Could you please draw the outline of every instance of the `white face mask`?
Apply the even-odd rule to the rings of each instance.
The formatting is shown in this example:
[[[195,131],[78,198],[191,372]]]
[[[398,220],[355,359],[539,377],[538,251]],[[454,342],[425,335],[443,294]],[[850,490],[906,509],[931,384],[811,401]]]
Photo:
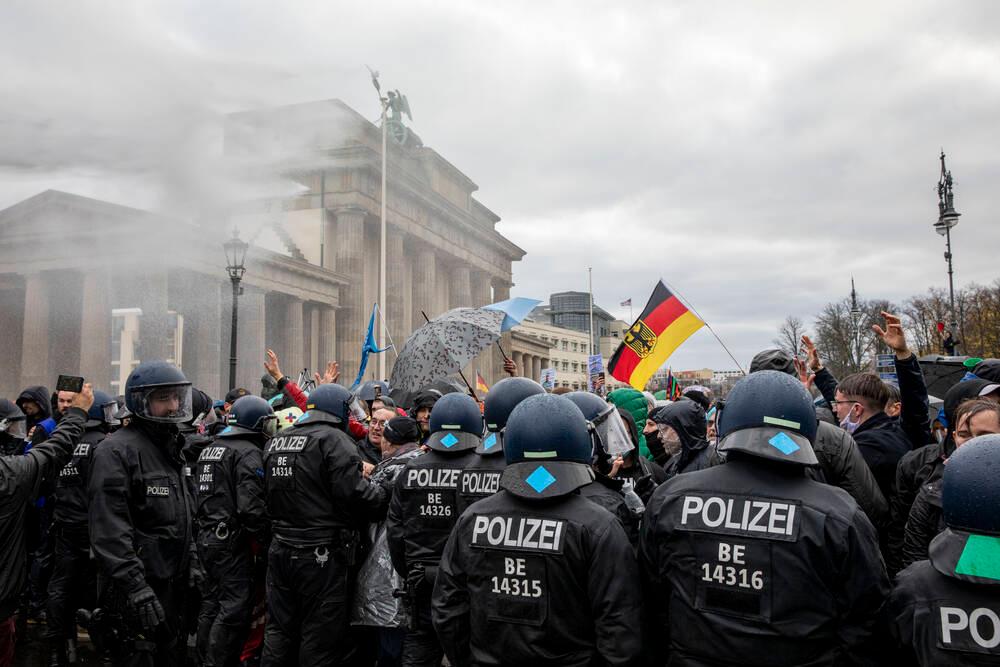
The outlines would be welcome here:
[[[852,435],[861,424],[860,418],[856,421],[851,421],[851,414],[853,411],[853,406],[858,404],[854,403],[846,415],[840,422],[840,426],[846,431]]]

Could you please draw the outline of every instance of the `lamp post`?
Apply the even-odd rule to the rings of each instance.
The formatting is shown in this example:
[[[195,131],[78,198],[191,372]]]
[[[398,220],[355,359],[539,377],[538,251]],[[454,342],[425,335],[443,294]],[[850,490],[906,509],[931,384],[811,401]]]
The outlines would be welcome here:
[[[232,286],[232,313],[230,351],[229,389],[235,388],[236,380],[237,351],[238,311],[238,297],[241,292],[240,283],[245,273],[245,260],[249,244],[239,238],[238,231],[234,227],[232,238],[223,244],[227,261],[227,270]]]
[[[955,306],[952,253],[950,235],[951,229],[957,225],[961,213],[955,212],[952,175],[946,167],[945,154],[942,149],[940,157],[941,169],[937,188],[939,197],[939,218],[934,227],[938,234],[946,237],[946,250],[944,255],[948,268],[950,308],[950,333],[953,340],[957,334],[958,325]]]
[[[379,73],[368,68],[371,75],[372,83],[378,94],[381,108],[381,182],[379,264],[379,290],[380,328],[379,345],[384,348],[386,340],[386,325],[384,311],[386,303],[386,230],[387,184],[387,143],[388,131],[387,116],[390,105],[389,97],[382,94],[378,79]],[[378,379],[386,379],[385,354],[378,356]]]

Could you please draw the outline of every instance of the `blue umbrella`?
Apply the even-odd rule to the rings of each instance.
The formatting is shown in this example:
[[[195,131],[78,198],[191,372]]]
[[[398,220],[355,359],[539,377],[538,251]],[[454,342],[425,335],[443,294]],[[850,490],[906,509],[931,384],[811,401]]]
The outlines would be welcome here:
[[[483,306],[484,309],[500,311],[506,314],[501,326],[501,331],[504,332],[508,331],[520,323],[541,301],[522,297],[517,297],[485,306]]]

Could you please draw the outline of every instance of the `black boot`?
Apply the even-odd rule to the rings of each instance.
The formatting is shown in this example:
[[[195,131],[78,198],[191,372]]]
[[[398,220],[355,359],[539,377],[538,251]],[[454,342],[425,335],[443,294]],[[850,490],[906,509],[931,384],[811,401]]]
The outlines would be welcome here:
[[[74,638],[66,640],[66,657],[68,665],[75,665],[79,664],[78,653],[77,640]]]
[[[49,656],[48,667],[62,667],[67,664],[66,657],[66,652],[60,641],[60,646],[54,646],[50,649]]]

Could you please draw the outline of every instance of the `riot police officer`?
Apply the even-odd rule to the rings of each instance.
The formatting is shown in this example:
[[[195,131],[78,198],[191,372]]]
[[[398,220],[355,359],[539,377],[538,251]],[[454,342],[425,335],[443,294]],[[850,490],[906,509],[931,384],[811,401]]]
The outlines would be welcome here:
[[[208,586],[202,608],[200,634],[203,638],[201,649],[204,665],[214,667],[236,664],[248,632],[254,601],[254,549],[264,542],[267,525],[262,447],[277,432],[277,421],[270,403],[259,397],[249,395],[236,399],[231,407],[226,426],[212,443],[202,449],[196,467],[195,480],[198,502],[196,516],[198,551]]]
[[[117,617],[117,661],[129,663],[142,662],[166,665],[181,664],[184,655],[185,609],[193,544],[191,526],[194,502],[186,478],[178,425],[191,419],[191,385],[180,369],[164,361],[147,361],[134,368],[125,384],[125,403],[131,415],[130,423],[107,437],[93,452],[89,484],[89,518],[91,546],[99,568],[102,608]]]
[[[484,399],[483,417],[486,424],[487,432],[477,446],[472,460],[460,475],[459,492],[461,513],[468,505],[499,490],[499,482],[501,474],[506,465],[502,444],[503,432],[510,414],[516,405],[529,396],[546,392],[540,384],[528,378],[520,377],[508,377],[497,382]]]
[[[545,394],[527,398],[512,411],[503,439],[507,466],[501,478],[502,491],[472,505],[460,518],[444,550],[433,595],[433,622],[452,665],[492,664],[554,665],[637,664],[641,651],[641,597],[636,559],[620,523],[613,515],[576,493],[592,481],[592,437],[582,412],[567,398]]]
[[[887,606],[891,633],[908,662],[920,665],[1000,665],[1000,513],[1000,487],[997,483],[997,474],[1000,469],[1000,435],[984,435],[966,442],[949,458],[943,474],[942,507],[946,529],[931,542],[928,560],[917,561],[901,572]]]
[[[403,665],[439,665],[443,652],[431,625],[430,596],[438,563],[447,540],[460,512],[459,481],[462,470],[473,462],[475,449],[481,442],[483,431],[483,419],[477,403],[468,394],[450,393],[437,400],[429,421],[428,453],[407,462],[406,466],[396,479],[386,524],[386,531],[391,559],[395,569],[406,582],[411,618],[411,623],[403,646]]]
[[[640,547],[652,628],[663,640],[650,648],[669,652],[670,664],[739,664],[752,656],[760,664],[830,664],[838,660],[857,665],[872,660],[870,637],[890,587],[873,526],[856,502],[844,490],[807,479],[805,467],[818,465],[811,444],[817,429],[814,405],[799,381],[779,371],[758,371],[736,383],[719,418],[720,451],[727,453],[727,464],[676,476],[658,488],[647,506]],[[667,656],[653,655],[661,665]]]
[[[113,416],[117,409],[115,398],[95,389],[93,403],[88,412],[85,430],[69,461],[59,472],[54,491],[55,506],[53,515],[54,557],[54,571],[48,585],[47,633],[50,649],[50,665],[77,664],[76,629],[76,610],[80,608],[92,608],[95,601],[96,578],[91,566],[88,530],[88,507],[87,484],[93,451],[118,422]]]
[[[631,440],[617,411],[616,407],[592,393],[583,391],[566,393],[566,398],[577,406],[595,431],[595,444],[592,464],[595,474],[594,481],[580,488],[581,495],[609,511],[619,519],[633,547],[638,547],[639,529],[641,511],[635,512],[626,504],[625,491],[625,481],[609,477],[613,458],[626,454],[633,449]],[[638,496],[634,496],[634,502],[641,504]]]
[[[309,394],[305,411],[295,424],[269,440],[264,455],[266,497],[273,538],[268,553],[267,590],[268,619],[262,665],[341,665],[352,657],[353,647],[349,634],[350,599],[360,533],[368,521],[384,514],[389,491],[364,479],[358,448],[346,432],[353,397],[342,385],[324,383]]]

